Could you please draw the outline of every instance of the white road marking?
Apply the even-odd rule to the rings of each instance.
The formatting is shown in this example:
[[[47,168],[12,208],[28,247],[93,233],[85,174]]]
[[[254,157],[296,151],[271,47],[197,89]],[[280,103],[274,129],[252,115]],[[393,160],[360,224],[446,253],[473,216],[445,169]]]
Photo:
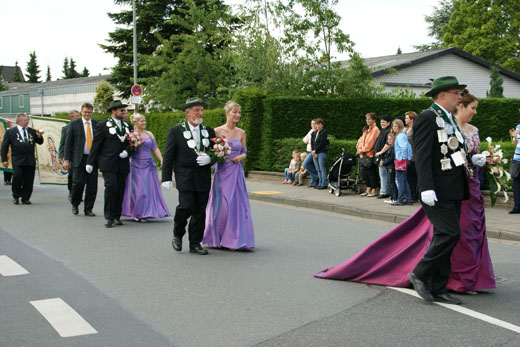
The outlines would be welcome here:
[[[458,305],[447,304],[439,302],[433,302],[436,304],[460,313],[483,321],[512,331],[520,334],[520,326],[515,325],[493,317],[468,309],[462,306]],[[386,287],[394,290],[410,295],[420,298],[420,296],[413,290],[408,288]]]
[[[0,255],[0,274],[3,276],[14,276],[28,274],[29,272],[13,260],[7,256],[5,255]]]
[[[72,308],[60,298],[53,298],[55,299],[50,299],[34,301],[29,301],[43,316],[51,325],[56,330],[60,336],[65,337],[77,336],[97,333],[97,331]]]

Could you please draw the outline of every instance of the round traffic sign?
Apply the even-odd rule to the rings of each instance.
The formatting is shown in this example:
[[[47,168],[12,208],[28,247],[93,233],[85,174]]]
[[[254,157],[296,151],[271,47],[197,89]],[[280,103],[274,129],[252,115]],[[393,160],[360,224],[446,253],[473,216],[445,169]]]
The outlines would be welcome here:
[[[140,96],[141,95],[143,91],[142,87],[138,84],[134,84],[131,89],[131,91],[132,95],[136,96]]]

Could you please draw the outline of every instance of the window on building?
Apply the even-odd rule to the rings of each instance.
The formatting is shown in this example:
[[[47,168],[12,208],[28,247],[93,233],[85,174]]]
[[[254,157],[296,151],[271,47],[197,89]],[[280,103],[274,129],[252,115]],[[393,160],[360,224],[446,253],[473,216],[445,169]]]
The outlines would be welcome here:
[[[18,97],[19,101],[19,108],[23,109],[24,107],[24,97],[25,96],[21,95]]]

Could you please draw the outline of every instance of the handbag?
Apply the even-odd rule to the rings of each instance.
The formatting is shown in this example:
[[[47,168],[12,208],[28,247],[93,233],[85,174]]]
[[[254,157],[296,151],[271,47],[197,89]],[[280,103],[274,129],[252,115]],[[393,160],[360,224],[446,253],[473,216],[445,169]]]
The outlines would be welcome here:
[[[368,168],[372,166],[374,162],[373,163],[373,158],[366,155],[364,155],[364,156],[360,158],[360,161],[361,165]]]
[[[408,160],[406,159],[402,160],[396,159],[394,159],[395,170],[400,171],[406,171],[407,169],[407,164]]]

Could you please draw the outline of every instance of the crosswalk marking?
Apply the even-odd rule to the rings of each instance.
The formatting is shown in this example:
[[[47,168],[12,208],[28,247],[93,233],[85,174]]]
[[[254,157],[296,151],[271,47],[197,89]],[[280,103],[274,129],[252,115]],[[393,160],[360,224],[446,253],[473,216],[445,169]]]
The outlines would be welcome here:
[[[70,337],[97,333],[97,331],[70,306],[60,298],[54,298],[45,300],[29,301],[43,316],[58,333],[61,337]]]
[[[28,274],[29,272],[13,260],[7,256],[5,255],[0,255],[0,274],[3,276],[14,276]]]
[[[471,310],[459,305],[455,305],[442,303],[438,302],[433,303],[457,312],[486,322],[518,333],[520,333],[520,326],[515,325],[493,317]],[[420,298],[420,297],[414,290],[406,288],[388,287],[388,288]]]

